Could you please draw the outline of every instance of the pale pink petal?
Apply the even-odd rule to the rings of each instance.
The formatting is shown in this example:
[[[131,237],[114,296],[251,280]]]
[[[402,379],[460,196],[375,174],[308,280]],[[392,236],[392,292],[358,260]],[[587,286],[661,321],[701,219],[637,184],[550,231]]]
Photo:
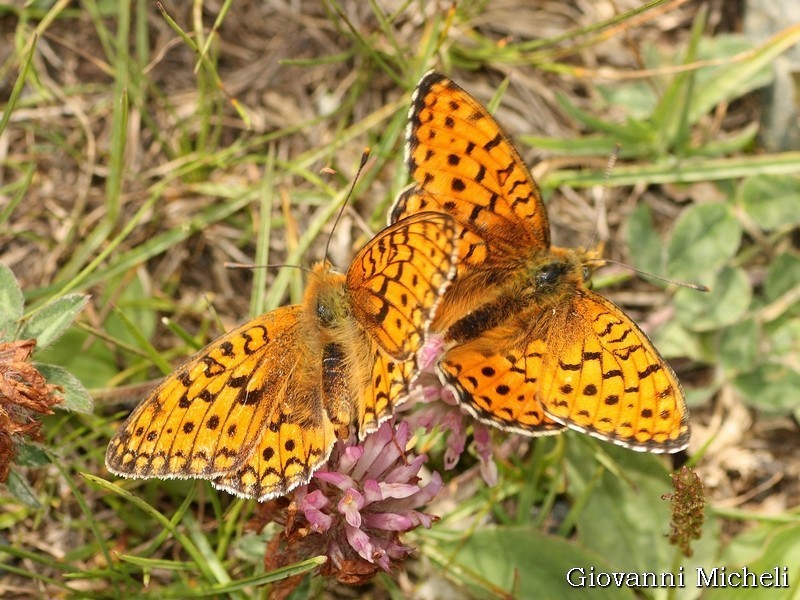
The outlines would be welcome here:
[[[320,533],[328,531],[333,523],[333,517],[330,516],[313,507],[309,507],[302,511],[304,515],[309,522],[311,531],[316,533]]]
[[[379,484],[381,492],[384,498],[388,499],[389,498],[397,499],[409,497],[420,491],[420,488],[416,485],[400,483],[390,483],[380,482]]]
[[[415,521],[410,516],[393,513],[366,513],[364,516],[364,526],[373,529],[404,532],[412,529],[415,525]]]
[[[450,470],[454,468],[458,463],[461,455],[465,449],[467,433],[465,427],[461,426],[457,428],[453,428],[447,440],[447,446],[445,451],[444,460],[445,469]]]
[[[384,475],[383,480],[388,483],[400,483],[407,482],[417,475],[417,474],[427,458],[424,454],[416,457],[407,464],[399,464]]]
[[[324,471],[318,471],[314,474],[314,478],[330,484],[344,491],[351,488],[357,487],[357,482],[352,478],[340,472]]]
[[[491,434],[487,425],[480,423],[475,423],[473,427],[473,436],[475,441],[475,445],[480,461],[480,470],[483,480],[490,486],[496,485],[498,480],[498,472],[496,464],[493,458],[493,447]]]
[[[379,483],[373,479],[368,479],[364,484],[364,493],[365,505],[371,504],[383,500],[383,497]]]
[[[351,473],[358,462],[362,459],[364,452],[364,447],[359,445],[355,446],[347,446],[344,451],[340,455],[337,471],[345,473]]]
[[[362,520],[360,512],[364,505],[364,497],[356,490],[351,488],[346,491],[338,504],[338,511],[345,516],[347,523],[354,527],[360,527]]]
[[[319,509],[324,507],[329,504],[329,501],[321,490],[316,490],[306,495],[304,499],[299,500],[295,496],[295,502],[297,503],[301,510],[304,510],[306,504],[312,507]]]
[[[430,371],[435,363],[443,353],[444,349],[444,340],[443,336],[435,334],[430,334],[419,354],[419,367],[421,371]]]
[[[368,535],[362,530],[345,523],[344,527],[347,539],[350,546],[364,559],[372,563],[373,561],[374,548]]]
[[[354,479],[359,480],[366,478],[376,478],[374,465],[389,457],[391,463],[399,457],[399,453],[393,447],[393,439],[394,429],[392,425],[392,421],[387,421],[375,432],[366,437],[363,443],[363,448],[364,454],[352,470],[352,475]]]

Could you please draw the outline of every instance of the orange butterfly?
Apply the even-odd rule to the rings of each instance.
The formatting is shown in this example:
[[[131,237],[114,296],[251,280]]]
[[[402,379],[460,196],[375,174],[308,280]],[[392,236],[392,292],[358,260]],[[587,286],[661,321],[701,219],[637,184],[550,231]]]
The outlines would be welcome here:
[[[361,440],[391,415],[394,408],[406,400],[410,385],[417,374],[417,352],[423,347],[437,303],[454,274],[456,224],[443,213],[423,213],[406,218],[382,231],[358,253],[346,275],[334,272],[326,261],[315,266],[301,305],[285,306],[258,317],[217,339],[166,378],[162,384],[135,409],[109,443],[106,455],[108,471],[126,477],[194,478],[207,479],[218,489],[261,501],[284,494],[309,480],[313,472],[326,462],[336,439],[348,439],[353,422]]]
[[[619,307],[584,286],[592,270],[602,262],[595,253],[551,246],[548,219],[539,191],[512,142],[482,104],[442,74],[430,72],[422,78],[413,96],[407,133],[406,164],[415,183],[402,192],[390,214],[391,223],[421,210],[441,210],[453,216],[461,227],[457,275],[440,304],[432,329],[445,332],[446,350],[437,368],[443,383],[450,385],[460,403],[479,420],[503,429],[530,435],[556,434],[566,426],[635,450],[655,452],[677,452],[687,446],[690,432],[688,413],[679,380],[642,331]]]

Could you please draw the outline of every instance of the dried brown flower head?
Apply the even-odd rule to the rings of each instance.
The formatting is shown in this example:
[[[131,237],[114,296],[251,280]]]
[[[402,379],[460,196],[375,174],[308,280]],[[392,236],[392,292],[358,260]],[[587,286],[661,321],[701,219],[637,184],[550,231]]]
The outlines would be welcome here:
[[[41,423],[35,418],[35,414],[52,414],[52,406],[62,401],[54,393],[57,387],[46,383],[44,376],[28,361],[36,345],[35,339],[9,342],[0,342],[0,482],[6,482],[15,454],[13,436],[24,436],[36,441],[41,440]]]
[[[670,543],[679,547],[685,556],[690,557],[693,552],[690,545],[692,540],[701,538],[704,517],[705,497],[702,483],[697,473],[685,466],[671,475],[675,492],[662,496],[672,502],[672,515],[670,539]]]

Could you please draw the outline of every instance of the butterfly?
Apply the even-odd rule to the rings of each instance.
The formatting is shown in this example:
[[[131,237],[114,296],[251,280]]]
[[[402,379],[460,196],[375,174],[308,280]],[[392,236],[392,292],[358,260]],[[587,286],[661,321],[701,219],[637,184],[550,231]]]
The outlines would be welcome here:
[[[683,392],[677,377],[642,330],[619,307],[585,286],[593,270],[602,263],[596,252],[551,246],[548,217],[538,188],[509,137],[481,103],[441,73],[430,72],[421,79],[413,95],[406,138],[406,164],[414,182],[400,194],[389,214],[390,223],[421,211],[437,210],[452,215],[460,225],[457,274],[439,307],[431,330],[444,332],[445,351],[436,367],[443,384],[451,388],[460,404],[478,420],[500,428],[533,436],[560,433],[566,426],[637,451],[676,452],[687,446],[691,428]]]
[[[116,475],[137,478],[196,478],[210,480],[213,486],[242,497],[263,500],[283,495],[309,480],[314,471],[326,462],[336,440],[349,438],[352,423],[360,440],[379,427],[406,398],[418,370],[417,354],[425,345],[427,330],[438,302],[454,274],[456,224],[450,216],[441,213],[420,213],[398,221],[375,236],[355,257],[346,274],[335,272],[327,261],[315,265],[301,304],[277,309],[257,317],[217,339],[173,372],[134,410],[111,440],[106,453],[106,467]]]

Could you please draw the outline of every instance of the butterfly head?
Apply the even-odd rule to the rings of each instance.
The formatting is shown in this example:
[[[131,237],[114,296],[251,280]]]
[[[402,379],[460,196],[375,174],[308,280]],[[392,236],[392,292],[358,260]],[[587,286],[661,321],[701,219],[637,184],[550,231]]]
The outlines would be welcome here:
[[[321,261],[315,265],[309,278],[309,283],[305,291],[303,304],[311,313],[311,322],[317,322],[322,328],[331,328],[342,322],[346,317],[347,303],[346,298],[345,275],[336,271],[328,261]]]

